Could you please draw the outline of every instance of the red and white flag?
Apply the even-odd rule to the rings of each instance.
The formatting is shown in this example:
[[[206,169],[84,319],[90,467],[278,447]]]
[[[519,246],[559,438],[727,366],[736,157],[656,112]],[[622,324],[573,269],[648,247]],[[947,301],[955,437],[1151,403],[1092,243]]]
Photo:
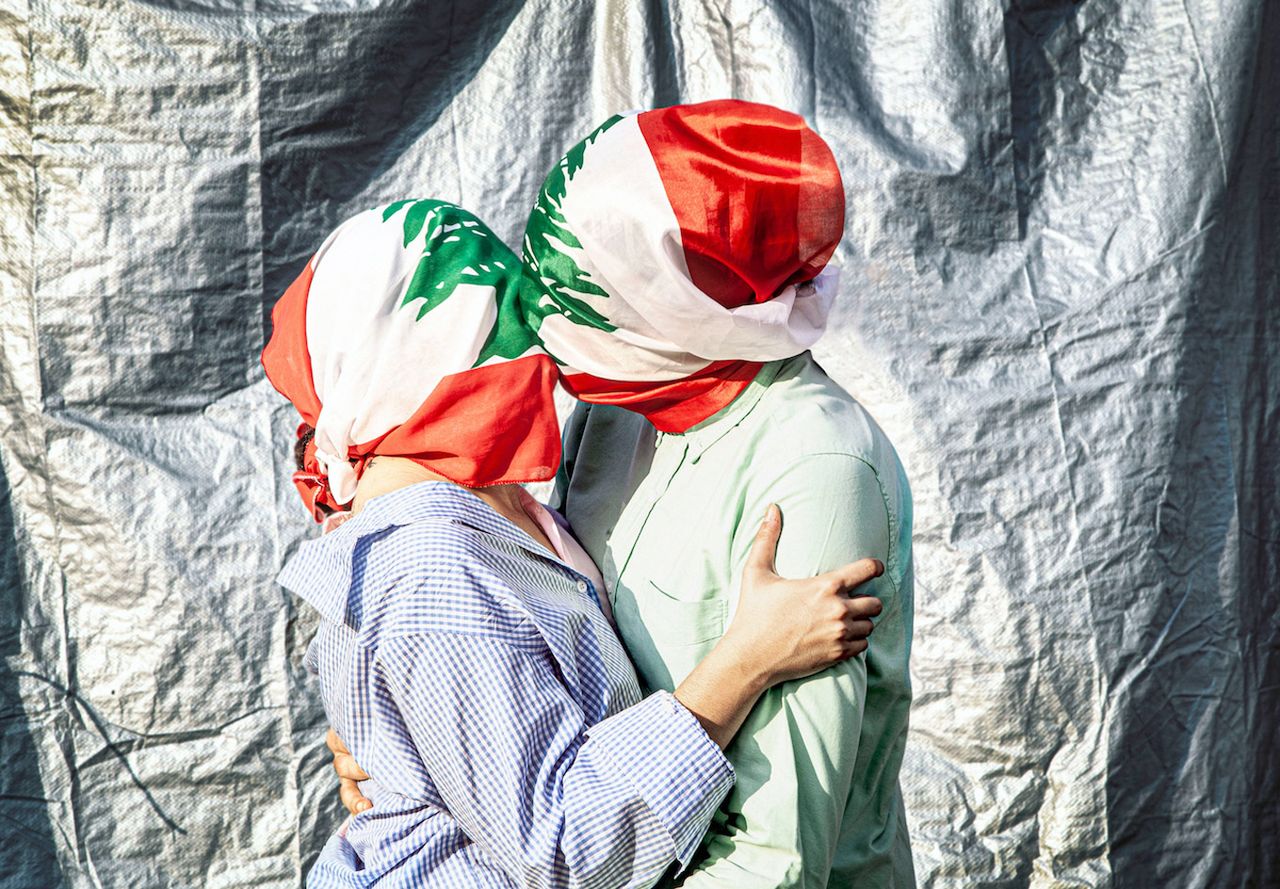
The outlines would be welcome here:
[[[794,356],[810,347],[823,332],[837,285],[836,269],[826,267],[843,233],[845,201],[840,175],[830,148],[799,116],[770,106],[731,99],[615,116],[574,147],[548,175],[528,223],[524,240],[522,301],[528,321],[561,368],[567,388],[583,400],[624,406],[645,413],[660,430],[680,432],[722,408],[748,384],[762,362]]]
[[[337,227],[273,309],[274,331],[261,359],[269,380],[296,406],[304,422],[314,427],[314,471],[328,490],[317,494],[326,506],[349,504],[362,463],[373,454],[409,457],[451,480],[471,487],[550,479],[559,465],[560,443],[553,400],[557,370],[524,322],[518,303],[519,259],[479,219],[461,208],[435,200],[401,201],[359,214]]]

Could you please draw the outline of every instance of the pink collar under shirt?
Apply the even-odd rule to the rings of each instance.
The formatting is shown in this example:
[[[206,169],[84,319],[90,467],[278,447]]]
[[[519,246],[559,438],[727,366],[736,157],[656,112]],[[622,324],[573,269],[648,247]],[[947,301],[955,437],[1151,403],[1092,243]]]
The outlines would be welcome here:
[[[522,488],[518,488],[520,502],[527,515],[538,525],[552,545],[556,555],[566,564],[587,578],[593,584],[599,604],[606,618],[613,624],[611,606],[602,575],[594,562],[573,536],[563,518],[540,503]]]

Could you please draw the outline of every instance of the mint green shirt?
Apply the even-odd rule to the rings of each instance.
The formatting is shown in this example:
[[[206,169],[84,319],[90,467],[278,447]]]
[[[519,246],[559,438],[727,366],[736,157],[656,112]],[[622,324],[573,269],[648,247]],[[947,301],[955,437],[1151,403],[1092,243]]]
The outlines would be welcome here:
[[[884,576],[861,588],[885,602],[866,654],[812,677],[779,685],[764,695],[727,751],[738,779],[703,844],[699,859],[679,882],[686,889],[909,887],[915,885],[898,777],[906,737],[911,693],[908,670],[912,617],[911,498],[905,474],[890,442],[871,417],[806,354],[765,365],[749,388],[724,410],[682,435],[657,433],[641,416],[613,408],[580,407],[566,429],[565,463],[557,482],[557,503],[604,574],[621,636],[647,690],[673,690],[723,634],[737,601],[742,565],[769,502],[780,504],[784,525],[776,566],[784,577],[812,576],[862,557],[879,557],[887,567]]]

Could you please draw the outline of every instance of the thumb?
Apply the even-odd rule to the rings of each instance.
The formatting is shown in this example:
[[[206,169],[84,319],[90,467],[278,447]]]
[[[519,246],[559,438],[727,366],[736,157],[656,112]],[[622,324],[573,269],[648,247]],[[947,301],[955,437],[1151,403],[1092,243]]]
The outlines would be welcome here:
[[[775,566],[776,552],[781,530],[781,515],[777,504],[770,504],[748,554],[746,566],[748,571],[776,575]]]

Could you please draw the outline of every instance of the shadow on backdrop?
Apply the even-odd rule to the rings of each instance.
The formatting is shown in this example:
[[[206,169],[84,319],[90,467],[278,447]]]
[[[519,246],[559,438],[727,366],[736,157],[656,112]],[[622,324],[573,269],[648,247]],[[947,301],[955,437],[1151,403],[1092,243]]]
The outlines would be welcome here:
[[[1046,149],[1046,124],[1053,116],[1054,91],[1058,85],[1080,84],[1080,37],[1076,17],[1083,0],[1012,0],[1005,12],[1004,23],[1010,85],[1010,104],[1019,236],[1025,238],[1030,209],[1038,199],[1042,188]],[[1064,27],[1068,30],[1063,43],[1071,50],[1062,56],[1048,52],[1046,45]],[[1088,98],[1081,86],[1079,100],[1087,103],[1096,102],[1098,97]],[[1065,66],[1066,70],[1056,70],[1050,58],[1059,58],[1059,68]]]
[[[1280,858],[1274,846],[1280,823],[1274,792],[1280,777],[1280,724],[1267,717],[1280,707],[1280,625],[1274,618],[1280,611],[1280,517],[1273,460],[1278,423],[1268,370],[1280,362],[1280,323],[1270,302],[1280,275],[1280,104],[1280,4],[1266,3],[1258,13],[1253,45],[1238,46],[1249,87],[1238,90],[1238,104],[1215,111],[1238,126],[1226,129],[1227,186],[1213,207],[1195,280],[1178,295],[1187,324],[1173,385],[1179,397],[1176,432],[1167,461],[1165,490],[1156,509],[1152,572],[1162,592],[1142,618],[1132,681],[1113,703],[1107,793],[1111,868],[1117,889],[1170,885],[1280,886]]]
[[[341,221],[342,209],[386,173],[450,109],[459,92],[473,79],[524,4],[521,0],[474,4],[418,2],[381,7],[369,14],[321,13],[280,26],[263,37],[263,81],[261,93],[262,185],[264,244],[263,342],[270,336],[270,309],[326,235]],[[344,87],[323,93],[315,87],[322,80],[339,80]],[[449,160],[466,163],[450,148]],[[573,35],[558,34],[557,39],[574,39]]]
[[[7,478],[0,464],[0,827],[0,882],[8,889],[50,889],[63,883],[63,873],[57,856],[54,830],[48,816],[35,743],[29,724],[14,663],[22,657],[22,630],[27,592],[18,557],[18,541]]]

